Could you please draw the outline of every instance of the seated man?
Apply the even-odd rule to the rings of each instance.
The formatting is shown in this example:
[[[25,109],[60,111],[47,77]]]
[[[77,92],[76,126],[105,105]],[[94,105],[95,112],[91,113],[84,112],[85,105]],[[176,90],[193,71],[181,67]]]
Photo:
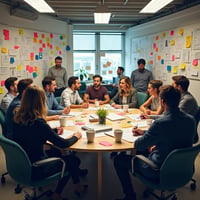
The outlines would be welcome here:
[[[55,78],[47,76],[42,80],[43,90],[44,88],[46,96],[46,100],[48,111],[48,116],[54,115],[58,115],[67,114],[70,112],[70,108],[68,107],[64,107],[58,104],[57,100],[55,98],[53,93],[55,92],[56,84]],[[47,120],[49,120],[48,118]]]
[[[7,78],[5,81],[5,86],[8,91],[2,99],[0,107],[4,112],[5,113],[6,113],[9,106],[12,101],[17,95],[18,89],[17,91],[17,86],[18,82],[17,77],[9,77],[11,78]]]
[[[62,92],[61,97],[60,103],[61,105],[67,107],[65,106],[72,108],[88,108],[89,104],[88,103],[84,103],[82,99],[81,99],[79,94],[78,91],[79,90],[81,85],[79,80],[78,77],[74,76],[73,76],[68,79],[68,84],[69,88],[67,88]]]
[[[161,87],[160,94],[161,103],[164,108],[165,112],[164,116],[154,121],[147,132],[137,128],[133,129],[133,135],[144,135],[137,139],[134,144],[134,148],[138,151],[144,152],[149,147],[155,146],[149,154],[148,157],[152,162],[160,168],[163,162],[169,153],[175,149],[182,148],[191,147],[193,143],[193,139],[196,130],[195,121],[193,117],[179,110],[178,106],[180,99],[181,95],[179,90],[170,85],[166,85]],[[122,185],[125,196],[124,200],[136,200],[136,195],[134,191],[129,173],[131,169],[131,161],[133,157],[132,155],[118,155],[114,160],[114,165],[118,176]],[[159,171],[152,170],[150,166],[139,160],[135,160],[134,167],[134,171],[140,172],[144,176],[152,180],[159,180]]]
[[[179,104],[179,106],[180,110],[186,113],[190,114],[195,117],[198,111],[198,106],[197,102],[190,92],[188,92],[189,83],[189,79],[184,76],[180,75],[177,75],[172,77],[172,85],[179,90],[181,94],[181,98]]]
[[[102,81],[102,77],[100,75],[97,75],[93,76],[93,85],[88,87],[87,86],[86,92],[84,96],[84,101],[87,102],[91,103],[95,103],[96,100],[100,101],[100,105],[109,103],[110,99],[109,95],[108,94],[107,89],[103,86],[101,86]]]
[[[17,87],[19,94],[13,99],[8,108],[5,119],[6,131],[6,137],[12,139],[13,133],[13,118],[15,113],[19,107],[21,103],[21,99],[26,88],[32,85],[33,81],[32,79],[23,79],[21,80],[20,80],[17,86]]]

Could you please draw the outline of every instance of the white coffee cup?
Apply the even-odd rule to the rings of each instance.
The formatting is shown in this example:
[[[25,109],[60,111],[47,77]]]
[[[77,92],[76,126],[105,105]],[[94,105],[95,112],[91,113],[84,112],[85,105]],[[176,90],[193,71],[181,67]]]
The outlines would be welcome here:
[[[60,126],[64,127],[67,126],[67,117],[63,116],[59,118],[60,124]]]
[[[153,120],[151,119],[146,119],[146,122],[148,126],[151,126]]]
[[[124,112],[128,112],[128,105],[126,104],[123,105],[123,110]]]
[[[100,104],[98,100],[95,101],[95,106],[98,107],[99,107],[99,103]]]
[[[122,136],[123,132],[121,129],[115,129],[114,132],[115,142],[120,143],[121,143]]]
[[[95,134],[95,130],[94,129],[90,129],[86,131],[86,134],[88,143],[90,143],[94,142]]]

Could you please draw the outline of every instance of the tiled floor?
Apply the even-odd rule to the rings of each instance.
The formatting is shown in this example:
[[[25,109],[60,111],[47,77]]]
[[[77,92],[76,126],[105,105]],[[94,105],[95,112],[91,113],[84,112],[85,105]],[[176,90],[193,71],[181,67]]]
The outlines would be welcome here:
[[[68,197],[71,200],[78,200],[76,199],[85,200],[97,200],[97,155],[94,153],[79,153],[79,157],[81,158],[82,162],[82,166],[83,168],[87,167],[89,169],[89,173],[86,179],[81,181],[89,185],[88,191],[80,197],[76,197],[73,192],[73,187],[71,182],[68,183],[63,194],[64,197]],[[102,176],[103,174],[102,180],[103,178],[102,199],[104,200],[110,200],[123,196],[119,182],[114,170],[112,161],[109,157],[109,153],[103,153],[103,165],[102,170],[103,168]],[[177,191],[177,195],[179,200],[200,200],[200,154],[196,161],[196,169],[194,177],[197,181],[197,187],[196,191],[190,191],[189,184],[182,188]],[[0,200],[23,200],[24,193],[19,194],[15,194],[14,191],[16,184],[9,176],[6,176],[6,185],[0,185]],[[137,192],[137,200],[142,200],[142,192],[144,189],[144,185],[133,177],[133,182],[135,189]],[[0,174],[6,171],[4,156],[0,147]],[[54,189],[55,187],[54,183],[48,187]],[[45,197],[40,200],[46,200],[49,198]],[[153,196],[148,200],[154,200]],[[30,189],[25,188],[26,191],[30,191]]]

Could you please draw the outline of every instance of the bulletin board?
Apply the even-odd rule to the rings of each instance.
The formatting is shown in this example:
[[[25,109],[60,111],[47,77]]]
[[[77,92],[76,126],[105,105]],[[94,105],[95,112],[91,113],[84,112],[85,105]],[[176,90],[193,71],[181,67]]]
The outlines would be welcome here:
[[[154,78],[164,81],[170,80],[172,76],[179,75],[186,75],[189,79],[200,80],[200,26],[189,26],[187,27],[180,27],[151,35],[143,37],[131,39],[131,58],[130,62],[137,63],[138,58],[145,58],[147,63],[146,67],[153,71]]]
[[[67,43],[67,37],[65,34],[57,35],[59,34],[41,32],[28,29],[13,27],[0,24],[0,73],[1,81],[0,90],[0,94],[7,92],[4,86],[5,79],[9,77],[14,76],[18,77],[18,79],[27,78],[33,78],[35,84],[41,85],[41,81],[47,73],[49,68],[55,64],[54,60],[56,56],[60,56],[64,58],[64,62],[65,62]]]

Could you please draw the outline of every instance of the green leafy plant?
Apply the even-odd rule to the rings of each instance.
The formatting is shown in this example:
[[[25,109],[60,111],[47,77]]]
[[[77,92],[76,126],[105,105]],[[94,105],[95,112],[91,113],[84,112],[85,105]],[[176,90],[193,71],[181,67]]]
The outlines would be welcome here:
[[[74,74],[77,76],[81,76],[79,77],[83,76],[81,77],[86,78],[88,77],[88,73],[86,71],[82,66],[81,68],[74,70]]]
[[[97,114],[99,118],[105,118],[108,114],[108,110],[101,108],[100,108],[96,111],[96,115]]]

